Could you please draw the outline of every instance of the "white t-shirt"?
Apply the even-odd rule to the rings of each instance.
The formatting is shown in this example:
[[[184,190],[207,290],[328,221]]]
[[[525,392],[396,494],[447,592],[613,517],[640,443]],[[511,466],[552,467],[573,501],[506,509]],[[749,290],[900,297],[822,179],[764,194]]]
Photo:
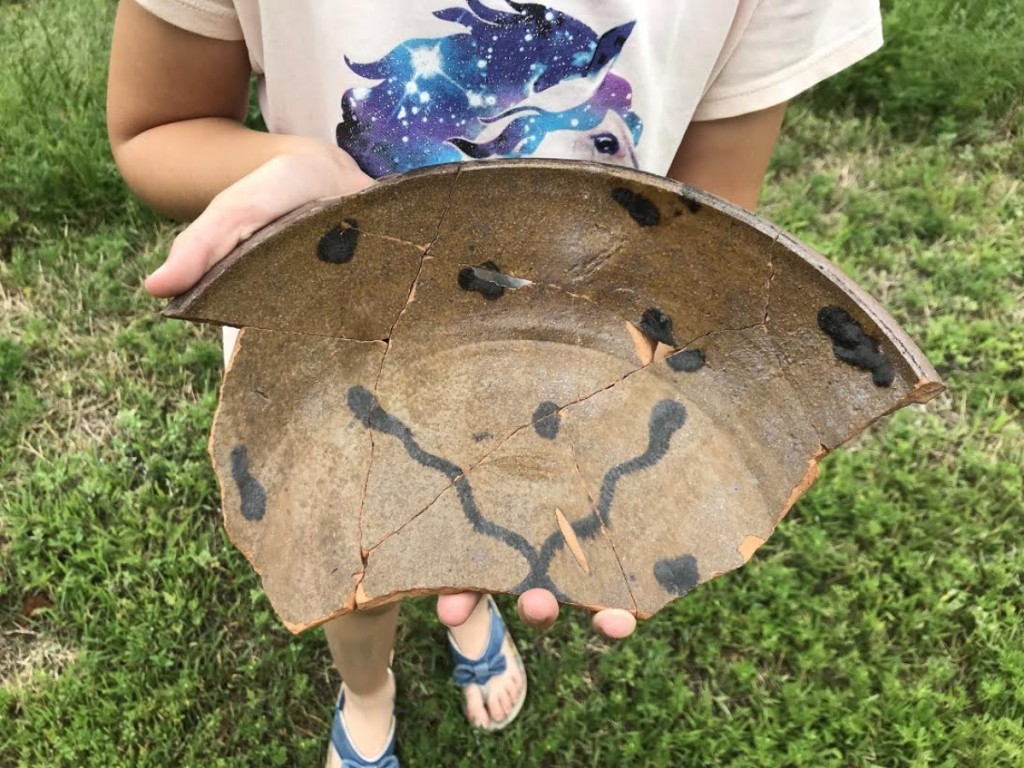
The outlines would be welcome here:
[[[253,70],[259,77],[261,106],[269,130],[336,141],[373,177],[436,163],[488,157],[560,157],[615,163],[665,175],[689,122],[735,116],[780,104],[876,50],[882,43],[879,0],[549,0],[548,4],[485,0],[137,0],[148,11],[177,26],[205,36],[246,42]]]

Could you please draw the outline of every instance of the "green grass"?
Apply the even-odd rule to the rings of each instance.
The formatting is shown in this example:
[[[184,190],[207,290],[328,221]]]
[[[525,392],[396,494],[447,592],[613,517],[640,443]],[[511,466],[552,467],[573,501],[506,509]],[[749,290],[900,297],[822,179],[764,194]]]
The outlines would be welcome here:
[[[997,130],[1020,126],[1020,114],[1013,109],[1024,104],[1024,93],[1020,87],[1024,58],[1024,22],[1018,0],[883,0],[886,45],[868,60],[816,88],[811,102],[820,109],[844,108],[882,117],[896,134],[905,138],[952,138],[981,145]]]
[[[905,1],[889,13],[893,50],[916,51],[922,71],[887,70],[883,105],[858,98],[838,105],[823,91],[791,112],[764,200],[764,213],[831,257],[888,306],[947,377],[950,391],[930,407],[904,410],[825,461],[821,479],[747,568],[702,587],[642,626],[635,637],[613,646],[591,636],[586,616],[570,612],[548,636],[517,633],[531,673],[531,702],[514,729],[496,737],[474,736],[462,721],[440,629],[426,600],[405,606],[397,663],[403,759],[408,766],[985,766],[1024,766],[1024,622],[1020,612],[1024,557],[1018,530],[1024,511],[1024,195],[1020,186],[1022,109],[999,96],[1006,81],[1022,93],[1019,47],[983,60],[1003,81],[964,74],[977,88],[963,104],[940,62],[974,50],[955,32],[964,17]],[[244,558],[225,540],[205,446],[219,381],[219,346],[211,332],[161,319],[139,283],[165,252],[175,229],[139,208],[122,189],[106,148],[102,114],[105,49],[112,4],[98,0],[54,0],[0,5],[0,98],[0,483],[0,766],[319,766],[337,684],[319,633],[293,638],[279,626]],[[903,113],[919,100],[961,105],[953,128],[908,124]],[[874,93],[870,66],[845,77],[851,93]],[[1021,41],[1021,20],[1007,16],[1002,33]]]

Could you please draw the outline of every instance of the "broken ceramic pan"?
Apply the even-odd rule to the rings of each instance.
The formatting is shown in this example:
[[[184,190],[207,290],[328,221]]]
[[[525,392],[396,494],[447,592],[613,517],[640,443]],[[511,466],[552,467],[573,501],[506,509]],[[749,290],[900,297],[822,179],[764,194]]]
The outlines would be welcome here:
[[[816,477],[819,459],[886,413],[937,394],[942,383],[925,358],[883,309],[828,262],[763,220],[718,199],[665,179],[605,166],[549,161],[502,161],[435,167],[383,180],[356,196],[309,205],[259,232],[165,310],[171,316],[244,328],[224,380],[211,443],[229,534],[260,574],[272,605],[288,627],[298,632],[342,613],[411,595],[472,589],[511,594],[542,586],[570,605],[625,608],[645,618],[696,586],[745,563]]]

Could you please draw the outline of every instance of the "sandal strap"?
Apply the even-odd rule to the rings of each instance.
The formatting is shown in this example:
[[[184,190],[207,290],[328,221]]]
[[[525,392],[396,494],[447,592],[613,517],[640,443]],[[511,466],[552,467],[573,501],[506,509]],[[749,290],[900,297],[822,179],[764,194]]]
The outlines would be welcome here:
[[[375,760],[368,760],[362,756],[352,743],[348,735],[342,716],[342,712],[344,705],[344,692],[339,697],[332,726],[331,741],[341,758],[341,768],[400,768],[400,764],[394,753],[395,745],[394,723],[392,723],[392,732],[389,742],[382,755]]]
[[[488,643],[481,657],[477,659],[471,659],[462,653],[449,632],[449,642],[455,666],[453,676],[456,683],[463,688],[475,684],[483,687],[494,677],[506,671],[508,664],[502,649],[507,630],[503,620],[496,609],[492,598],[487,596],[490,621]]]

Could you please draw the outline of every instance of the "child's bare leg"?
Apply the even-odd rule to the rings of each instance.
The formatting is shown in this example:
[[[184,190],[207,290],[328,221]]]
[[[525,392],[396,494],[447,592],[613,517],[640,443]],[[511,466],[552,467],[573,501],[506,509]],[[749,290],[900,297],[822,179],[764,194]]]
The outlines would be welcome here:
[[[474,725],[484,727],[493,722],[502,721],[511,711],[518,698],[524,682],[521,670],[514,664],[510,663],[505,671],[491,680],[486,702],[479,687],[472,685],[465,689],[467,719]],[[486,601],[475,595],[466,594],[463,599],[467,601],[476,600],[476,605],[469,614],[468,618],[457,626],[449,627],[455,641],[464,655],[474,659],[480,657],[486,648],[490,632],[490,618]],[[509,662],[513,657],[507,637],[502,649]],[[449,617],[442,616],[443,621]]]
[[[325,623],[324,630],[335,665],[342,678],[345,690],[344,721],[352,742],[358,751],[367,756],[376,756],[386,745],[393,713],[394,683],[388,672],[394,643],[399,609],[399,603],[381,607],[357,611]],[[332,768],[340,765],[340,759],[332,746],[327,764]]]

